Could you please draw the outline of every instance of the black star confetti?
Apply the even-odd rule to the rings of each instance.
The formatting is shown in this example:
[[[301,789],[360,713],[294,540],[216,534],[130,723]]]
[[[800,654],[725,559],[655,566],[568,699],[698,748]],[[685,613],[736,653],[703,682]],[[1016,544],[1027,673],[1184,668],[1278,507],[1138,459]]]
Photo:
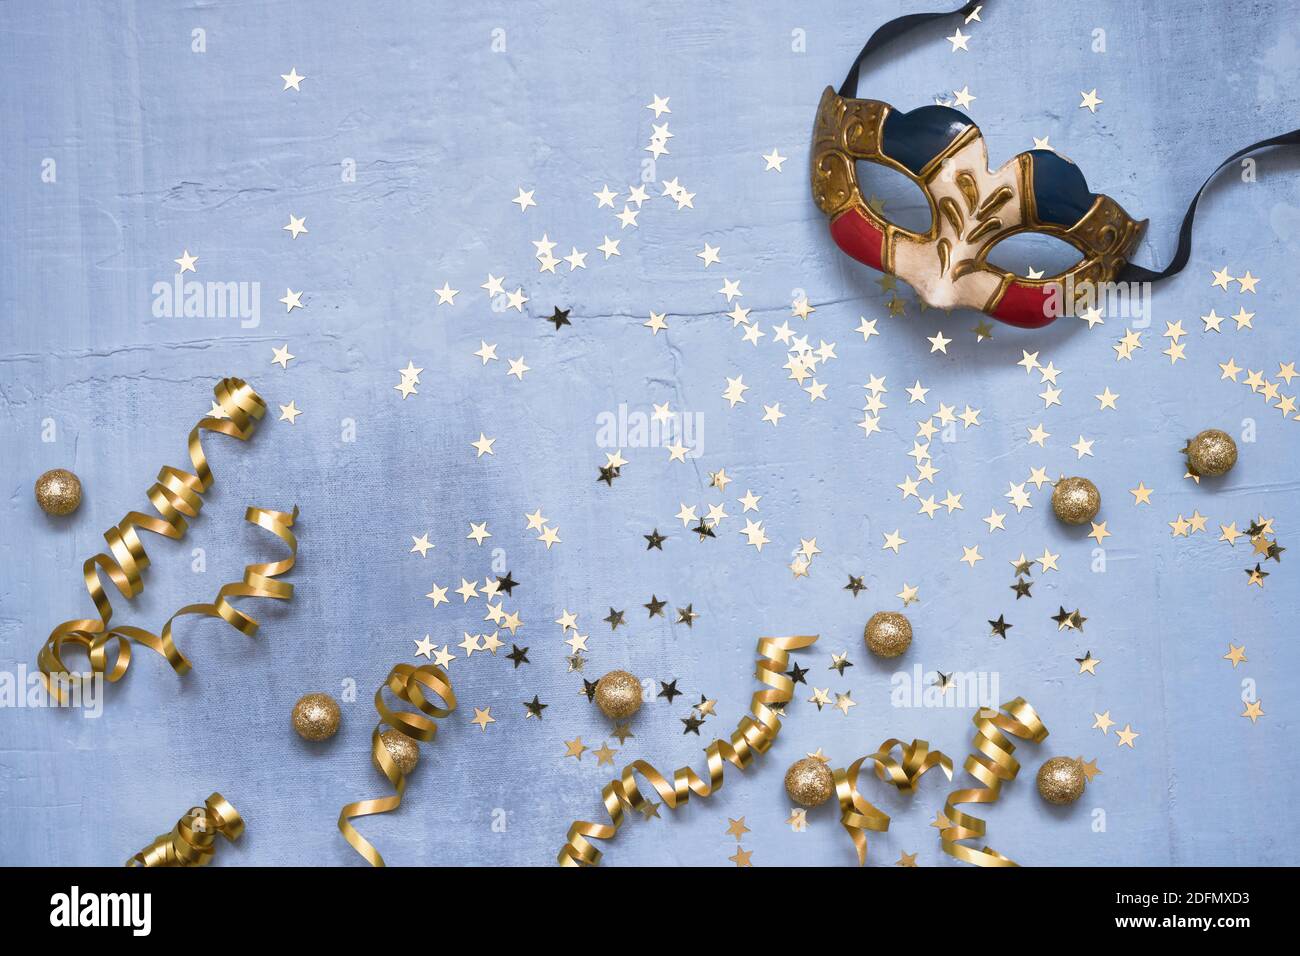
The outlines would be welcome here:
[[[661,685],[661,689],[657,696],[666,698],[670,705],[675,697],[682,693],[676,688],[677,680],[675,679],[669,682],[660,681]]]

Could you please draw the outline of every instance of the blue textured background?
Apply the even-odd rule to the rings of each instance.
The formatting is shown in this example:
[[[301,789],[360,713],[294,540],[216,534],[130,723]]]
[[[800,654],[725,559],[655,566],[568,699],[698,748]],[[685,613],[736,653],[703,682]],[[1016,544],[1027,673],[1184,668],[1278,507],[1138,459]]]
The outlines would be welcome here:
[[[0,710],[0,862],[118,864],[215,788],[247,815],[247,837],[220,852],[227,863],[357,864],[333,822],[343,802],[382,792],[367,758],[371,689],[426,631],[442,644],[483,628],[481,602],[428,607],[427,587],[491,573],[492,545],[505,549],[532,667],[478,655],[451,667],[462,707],[426,753],[401,812],[360,824],[393,864],[549,863],[574,816],[593,817],[609,768],[562,758],[564,739],[599,745],[608,727],[580,696],[555,619],[567,606],[590,636],[589,677],[621,664],[646,677],[677,678],[687,697],[647,705],[619,757],[703,768],[700,738],[683,736],[678,719],[702,691],[720,702],[705,731],[726,734],[747,705],[757,635],[818,631],[809,677],[860,702],[847,717],[797,701],[775,750],[712,799],[620,833],[610,863],[728,864],[727,816],[746,815],[754,863],[851,863],[852,847],[825,807],[793,834],[780,775],[792,759],[820,746],[841,766],[890,736],[926,738],[960,762],[969,750],[970,709],[890,707],[889,673],[862,649],[861,625],[907,582],[921,587],[908,666],[997,672],[1003,697],[1029,697],[1053,732],[989,816],[992,845],[1029,864],[1292,863],[1296,860],[1295,669],[1297,425],[1217,373],[1220,360],[1265,370],[1298,357],[1294,302],[1300,184],[1295,157],[1262,155],[1256,184],[1228,175],[1204,199],[1189,270],[1158,288],[1144,350],[1116,364],[1120,318],[1090,332],[1077,320],[975,344],[972,314],[887,316],[875,274],[839,256],[806,192],[806,150],[816,102],[876,24],[917,4],[831,2],[811,8],[660,3],[623,12],[602,4],[297,3],[0,4],[2,431],[0,667],[30,666],[50,627],[90,610],[77,567],[166,464],[185,465],[184,438],[223,374],[249,378],[273,407],[252,443],[207,442],[218,481],[183,544],[148,536],[148,588],[120,619],[151,627],[278,548],[239,519],[245,504],[303,508],[293,604],[247,603],[264,627],[254,641],[212,621],[178,626],[195,671],[183,680],[142,651],[97,720],[33,709]],[[937,28],[873,73],[869,94],[909,109],[969,84],[995,165],[1043,134],[1130,211],[1153,221],[1140,260],[1164,262],[1186,199],[1210,167],[1245,142],[1297,125],[1300,33],[1291,3],[1141,5],[1103,2],[989,4],[966,52],[953,54]],[[704,417],[704,456],[683,467],[658,448],[624,448],[630,463],[612,490],[597,484],[596,415],[665,401]],[[962,491],[965,510],[928,521],[898,495],[919,410],[901,389],[919,376],[936,402],[983,408],[982,425],[934,446],[938,493]],[[262,325],[151,316],[151,289],[185,247],[200,257],[197,279],[262,283]],[[1103,491],[1108,571],[1091,573],[1092,543],[1052,521],[1046,487],[1019,517],[1001,495],[1036,466],[1091,475]],[[590,193],[640,182],[653,93],[670,96],[672,138],[654,179],[678,178],[698,196],[680,213],[653,184],[637,230],[624,230]],[[1166,522],[1197,508],[1217,524],[1271,515],[1289,553],[1261,591],[1244,585],[1248,545],[1171,537]],[[770,332],[797,290],[818,308],[799,333],[837,343],[838,358],[818,368],[831,400],[813,405],[787,379]],[[874,864],[918,851],[921,865],[948,863],[928,825],[947,788],[928,776],[911,802],[870,788],[895,825],[871,843]],[[1226,482],[1196,487],[1181,478],[1181,441],[1210,424],[1237,432],[1249,417],[1259,432]],[[288,708],[307,689],[338,690],[350,678],[360,690],[335,741],[312,749],[289,731]],[[1072,810],[1051,809],[1034,796],[1031,772],[1051,753],[1095,757],[1104,773]],[[47,520],[31,501],[35,476],[59,465],[81,474],[87,500],[71,519]],[[756,350],[738,338],[715,291],[734,277],[768,335]],[[587,270],[538,275],[530,242],[542,235],[589,251]],[[1037,380],[1014,365],[1024,346],[1062,369],[1063,405],[1043,411]],[[1060,573],[1036,574],[1033,600],[1013,601],[1009,559],[1060,551]],[[864,441],[855,425],[868,374],[888,376],[884,432]],[[720,540],[698,544],[672,515],[726,497]],[[478,286],[490,271],[530,295],[526,314],[493,312]],[[754,489],[771,542],[759,555],[736,534],[743,491]],[[701,612],[694,630],[643,617],[651,592]],[[533,367],[522,383],[472,357],[481,337]],[[1254,309],[1255,330],[1205,335],[1198,315]],[[1210,289],[1210,269],[1262,276],[1256,297]],[[1094,710],[1142,732],[1133,751],[1090,728]],[[791,580],[790,550],[813,534],[822,550],[808,579]],[[521,517],[541,506],[564,540],[546,552]],[[1170,367],[1159,330],[1181,319],[1189,360]],[[1086,633],[1057,633],[1048,618],[1059,603],[1083,609]],[[392,387],[409,358],[425,369],[418,395],[403,403]],[[1254,681],[1267,714],[1256,726],[1239,716],[1244,679]],[[306,290],[306,308],[286,316],[276,300],[285,286]],[[990,638],[985,620],[1003,611],[1016,626],[1006,643]],[[729,411],[720,391],[741,373],[749,402]],[[557,335],[538,316],[572,305],[574,326]],[[487,520],[494,536],[483,549],[463,539],[469,520]],[[524,721],[520,702],[536,693],[550,705],[543,722]],[[481,430],[497,439],[495,457],[475,460],[468,444]],[[980,519],[991,505],[1008,512],[1007,532],[989,535]],[[1135,509],[1126,490],[1142,480],[1157,490],[1150,508]],[[1053,435],[1045,450],[1025,445],[1025,428],[1042,420]],[[1099,413],[1091,396],[1107,385],[1121,395],[1118,412]],[[410,535],[430,531],[436,547],[425,560],[408,553]],[[898,526],[909,542],[898,556],[880,549],[881,534]],[[865,573],[871,590],[855,600],[842,590],[846,573]],[[654,338],[641,325],[651,309],[668,313],[669,331]],[[1105,102],[1095,116],[1078,108],[1079,92],[1096,87]],[[1104,660],[1095,678],[1075,674],[1084,648]],[[705,485],[720,465],[736,479],[723,497]],[[498,721],[483,735],[467,718],[489,703]],[[672,532],[664,553],[645,552],[642,532]],[[291,398],[305,411],[295,428],[273,419]],[[611,634],[600,617],[623,606],[632,625]],[[600,261],[602,234],[622,239],[622,258]],[[723,259],[705,273],[694,255],[707,240]],[[443,280],[462,291],[453,308],[433,306]],[[1080,432],[1097,443],[1081,465],[1068,446]],[[521,185],[540,202],[523,216],[509,201]],[[280,229],[292,211],[311,232],[294,242]],[[1230,639],[1248,647],[1241,669],[1221,660]],[[860,315],[882,319],[869,344],[853,331]],[[286,373],[268,362],[283,342],[298,356]],[[300,94],[279,90],[290,65],[307,77]],[[957,546],[977,543],[987,559],[968,570]],[[842,679],[826,667],[840,649],[856,664]],[[774,400],[789,416],[774,430],[759,419]],[[789,157],[782,174],[762,170],[773,146]],[[926,335],[953,337],[946,356],[929,354]],[[206,574],[189,572],[194,547],[209,555]],[[193,28],[206,29],[207,52],[190,52]],[[1093,29],[1106,30],[1107,53],[1092,52]],[[346,418],[357,421],[356,443],[339,440]]]

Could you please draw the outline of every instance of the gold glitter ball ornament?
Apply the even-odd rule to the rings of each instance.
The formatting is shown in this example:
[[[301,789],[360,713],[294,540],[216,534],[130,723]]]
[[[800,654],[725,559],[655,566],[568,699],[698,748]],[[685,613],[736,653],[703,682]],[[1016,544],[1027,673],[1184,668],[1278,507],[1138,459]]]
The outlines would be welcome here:
[[[614,670],[600,678],[595,687],[595,701],[602,712],[610,719],[621,720],[629,718],[639,710],[642,704],[642,687],[637,678],[629,672],[622,670]]]
[[[1079,760],[1067,757],[1055,757],[1046,761],[1039,770],[1036,780],[1038,792],[1043,799],[1052,804],[1064,805],[1073,803],[1083,794],[1086,784],[1086,775]]]
[[[35,495],[37,503],[45,513],[55,516],[62,516],[70,514],[78,508],[82,499],[82,487],[79,478],[72,472],[66,469],[58,468],[44,472],[35,482]]]
[[[1066,477],[1058,481],[1053,488],[1052,505],[1054,513],[1059,520],[1070,525],[1079,525],[1090,522],[1097,516],[1101,505],[1100,493],[1093,482],[1084,477]]]
[[[785,777],[785,788],[790,798],[803,807],[812,808],[820,805],[830,799],[835,789],[832,771],[824,761],[813,757],[806,757],[792,764]]]
[[[388,753],[403,775],[409,775],[415,768],[419,759],[419,752],[417,742],[393,729],[387,729],[380,734],[380,739]]]
[[[339,729],[341,717],[340,709],[336,701],[326,693],[317,692],[304,695],[294,706],[292,712],[292,721],[295,731],[303,738],[310,741],[320,741],[332,737]]]
[[[892,611],[879,611],[870,617],[864,632],[865,641],[868,648],[875,655],[886,658],[898,657],[907,650],[912,640],[912,629],[909,621],[903,614]]]
[[[1184,449],[1186,455],[1189,471],[1198,476],[1218,477],[1225,474],[1235,465],[1238,455],[1236,443],[1230,435],[1218,429],[1208,429],[1202,431],[1187,443]]]

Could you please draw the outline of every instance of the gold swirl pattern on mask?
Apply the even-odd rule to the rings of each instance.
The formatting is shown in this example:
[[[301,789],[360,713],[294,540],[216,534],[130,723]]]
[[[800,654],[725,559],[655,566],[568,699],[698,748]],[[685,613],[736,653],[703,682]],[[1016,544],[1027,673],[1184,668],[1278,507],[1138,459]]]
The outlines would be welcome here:
[[[952,780],[953,767],[951,759],[941,751],[930,751],[927,740],[914,739],[910,745],[892,738],[882,742],[877,752],[860,758],[848,767],[833,772],[838,800],[841,810],[841,823],[854,842],[860,866],[866,863],[867,851],[867,832],[886,832],[891,818],[864,798],[858,788],[858,777],[864,762],[872,761],[877,778],[894,786],[901,794],[913,794],[920,778],[930,769],[937,766]],[[900,751],[903,761],[896,760],[891,753],[897,747]]]
[[[217,833],[232,842],[240,837],[244,830],[244,821],[232,805],[217,791],[206,800],[205,806],[190,808],[170,832],[160,835],[150,844],[127,860],[126,867],[194,867],[206,865],[214,857]]]
[[[613,839],[624,821],[624,807],[640,812],[652,805],[635,778],[639,774],[648,782],[665,806],[672,810],[688,802],[692,793],[703,800],[722,787],[724,780],[724,763],[730,763],[743,772],[758,755],[767,752],[779,733],[781,724],[775,710],[792,700],[793,682],[785,675],[790,651],[810,647],[817,639],[816,635],[759,638],[757,646],[756,678],[770,689],[757,690],[751,699],[750,712],[741,719],[729,740],[715,739],[706,748],[709,779],[707,783],[688,766],[674,770],[671,784],[654,766],[643,760],[634,761],[626,767],[619,778],[611,781],[602,790],[602,800],[610,822],[606,824],[576,820],[569,828],[566,843],[558,853],[557,862],[562,866],[593,866],[599,863],[603,853],[590,841]]]
[[[351,822],[354,818],[389,812],[400,806],[405,790],[408,775],[402,771],[381,738],[382,729],[387,727],[416,742],[433,742],[438,729],[435,719],[447,718],[457,706],[450,679],[444,670],[433,664],[416,667],[401,662],[393,667],[385,681],[375,693],[375,707],[380,719],[372,733],[372,759],[394,789],[394,795],[351,803],[342,807],[337,826],[349,844],[372,866],[385,866],[382,856],[373,845],[363,837]],[[417,708],[418,712],[392,709],[383,696],[385,686],[399,700]],[[446,706],[440,707],[432,703],[426,692],[436,695]]]
[[[249,439],[266,410],[265,402],[249,385],[237,378],[225,378],[214,387],[214,395],[224,417],[203,417],[188,434],[188,447],[193,473],[166,465],[146,493],[158,516],[132,511],[104,534],[109,550],[87,559],[83,565],[83,578],[99,618],[71,619],[54,628],[36,659],[46,688],[61,704],[67,700],[71,676],[61,657],[65,646],[81,647],[87,654],[92,673],[103,674],[110,683],[122,678],[129,666],[133,639],[163,655],[179,674],[188,671],[189,663],[168,640],[133,627],[109,627],[113,609],[101,576],[101,570],[127,601],[143,591],[143,572],[151,563],[139,535],[141,529],[178,541],[188,530],[188,519],[196,518],[214,479],[200,440],[200,432],[215,432],[243,441]],[[192,605],[177,614],[211,611],[251,636],[257,624],[228,605],[224,598],[239,595],[288,598],[292,587],[267,579],[292,567],[293,556],[286,562],[248,567],[243,585],[226,585],[214,605]],[[297,550],[292,534],[283,533],[292,522],[280,513],[249,509],[247,519],[275,533]],[[116,651],[110,667],[108,648],[113,643]]]
[[[950,825],[940,833],[943,851],[956,859],[979,866],[998,867],[1017,866],[1015,862],[986,846],[978,850],[959,841],[984,837],[986,826],[982,819],[956,810],[957,804],[997,802],[1003,782],[1014,780],[1021,766],[1013,756],[1015,746],[1006,735],[1040,744],[1050,733],[1032,706],[1019,697],[1001,705],[1001,712],[992,708],[980,708],[973,717],[976,733],[972,742],[976,752],[967,757],[964,770],[983,784],[982,788],[959,789],[950,792],[943,812]]]

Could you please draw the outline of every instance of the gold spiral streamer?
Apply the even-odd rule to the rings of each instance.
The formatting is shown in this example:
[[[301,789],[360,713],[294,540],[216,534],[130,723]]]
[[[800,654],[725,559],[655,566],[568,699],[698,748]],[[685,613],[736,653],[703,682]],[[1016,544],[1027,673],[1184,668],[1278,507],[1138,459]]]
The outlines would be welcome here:
[[[205,801],[205,807],[191,807],[169,833],[162,834],[146,847],[127,860],[126,867],[194,867],[206,865],[214,857],[217,833],[232,842],[240,837],[244,830],[244,821],[232,805],[219,792],[215,792]]]
[[[343,807],[338,818],[338,827],[346,840],[372,866],[381,867],[385,865],[382,857],[375,847],[360,834],[351,822],[354,818],[389,812],[400,806],[406,787],[407,775],[398,767],[380,737],[382,729],[386,726],[417,742],[433,742],[438,729],[435,719],[445,718],[456,709],[456,701],[450,679],[444,670],[432,664],[417,667],[404,663],[396,664],[375,694],[375,707],[380,719],[372,733],[372,760],[394,788],[394,795],[351,803]],[[418,708],[418,712],[392,710],[382,694],[386,686],[398,700]],[[445,707],[434,706],[425,691],[430,691],[443,701]]]
[[[930,751],[928,741],[915,738],[910,745],[892,738],[882,742],[875,753],[860,758],[845,769],[836,769],[833,773],[841,814],[841,823],[854,842],[860,866],[865,864],[868,851],[866,832],[885,832],[889,826],[891,818],[864,798],[858,788],[858,776],[864,763],[871,760],[877,778],[893,786],[901,793],[910,795],[915,792],[918,781],[930,769],[937,766],[944,771],[948,780],[952,779],[953,767],[951,759],[941,751]],[[891,753],[897,747],[900,751],[903,761],[896,760]]]
[[[259,628],[258,621],[232,605],[230,598],[251,597],[289,600],[293,593],[293,584],[274,579],[294,568],[297,551],[297,539],[291,528],[299,513],[296,505],[291,513],[252,507],[246,509],[245,520],[274,534],[288,546],[290,555],[280,561],[247,565],[241,581],[223,584],[213,602],[186,605],[175,612],[157,634],[136,626],[118,625],[98,634],[74,631],[55,633],[37,657],[47,688],[60,699],[64,698],[76,677],[68,670],[61,653],[65,643],[86,648],[92,673],[103,673],[110,682],[121,678],[130,662],[132,642],[142,645],[164,657],[179,676],[188,673],[193,666],[176,646],[172,633],[174,622],[183,616],[202,616],[222,619],[248,637],[254,636]],[[110,640],[117,640],[116,655],[110,671],[107,649]]]
[[[266,410],[265,402],[248,384],[237,378],[224,378],[213,388],[216,402],[225,417],[203,417],[187,436],[192,473],[166,465],[146,493],[158,516],[132,511],[104,534],[109,550],[87,559],[83,565],[83,579],[99,618],[72,619],[56,626],[36,657],[44,685],[54,698],[63,704],[68,698],[70,675],[61,657],[65,646],[81,647],[88,655],[92,672],[104,675],[110,683],[124,676],[130,662],[132,639],[163,655],[179,674],[190,668],[183,656],[160,638],[134,628],[108,626],[113,612],[101,571],[128,602],[143,590],[143,572],[151,563],[138,533],[144,530],[178,541],[188,530],[188,520],[198,516],[204,496],[214,479],[199,437],[202,432],[215,432],[243,441],[249,439]],[[247,634],[257,626],[225,603],[223,597],[240,592],[223,590],[216,604],[219,615]],[[288,541],[277,523],[259,518],[247,518]],[[246,572],[245,585],[275,592],[286,586],[275,582],[250,583]],[[116,652],[110,666],[108,648],[114,641]],[[258,592],[254,596],[288,596]],[[267,571],[268,577],[281,572]]]
[[[703,800],[720,788],[724,781],[724,761],[743,771],[752,763],[756,755],[766,753],[780,732],[781,724],[775,709],[791,701],[794,683],[784,673],[789,661],[789,652],[811,646],[817,639],[816,635],[795,636],[759,638],[757,646],[756,678],[770,689],[759,689],[752,697],[749,713],[741,719],[729,740],[715,739],[706,748],[709,779],[707,783],[688,766],[674,770],[672,784],[652,765],[642,760],[635,760],[625,768],[619,778],[611,781],[602,790],[602,800],[610,822],[605,824],[576,820],[569,828],[566,843],[558,853],[557,862],[562,866],[593,866],[599,863],[603,853],[590,841],[613,839],[624,821],[624,807],[638,812],[650,804],[636,780],[638,773],[649,783],[662,802],[672,810],[687,802],[692,792]]]
[[[983,838],[986,826],[982,819],[956,810],[957,804],[997,802],[1003,782],[1014,780],[1021,766],[1013,756],[1015,746],[1006,735],[1041,744],[1049,732],[1032,706],[1020,697],[1000,705],[1002,713],[992,708],[980,708],[972,719],[977,730],[972,743],[977,752],[968,756],[963,768],[984,787],[954,790],[948,797],[943,813],[950,824],[940,832],[943,851],[958,860],[985,867],[1009,867],[1018,864],[987,846],[979,850],[958,841]]]

